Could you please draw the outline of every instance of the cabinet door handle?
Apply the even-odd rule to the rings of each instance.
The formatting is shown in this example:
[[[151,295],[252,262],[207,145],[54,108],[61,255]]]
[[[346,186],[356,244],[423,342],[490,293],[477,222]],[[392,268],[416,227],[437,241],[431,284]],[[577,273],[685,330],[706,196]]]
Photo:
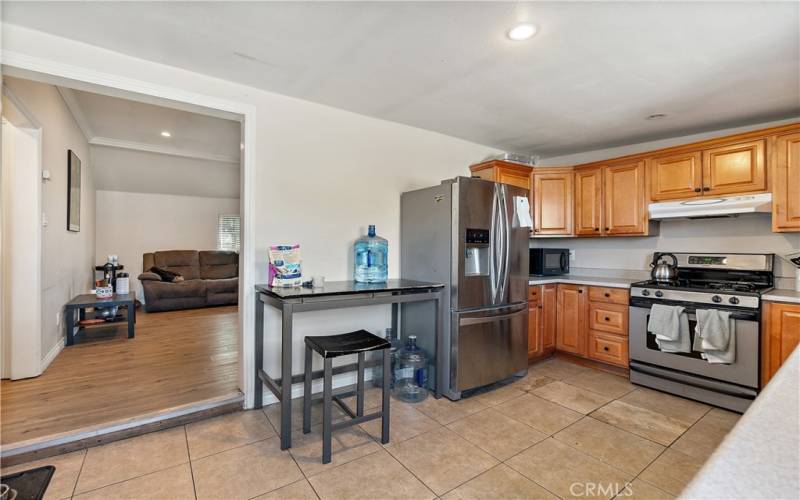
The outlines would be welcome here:
[[[595,227],[594,230],[595,231],[600,231],[600,228],[599,227]]]
[[[604,351],[609,351],[609,347],[607,346],[605,346],[603,347]]]
[[[603,294],[605,295],[604,296],[607,298],[611,297],[609,296],[611,295],[607,292]]]
[[[604,320],[608,322],[609,320],[610,322],[610,318],[609,317],[605,317]]]
[[[579,291],[577,292],[582,294],[584,292],[582,291],[584,290],[580,289],[576,291]]]
[[[695,188],[694,191],[695,192],[701,192],[702,190],[702,189],[698,187],[699,188]]]
[[[703,191],[706,192],[711,190],[711,188],[709,187],[703,187]]]
[[[609,227],[605,227],[605,231],[609,231]]]
[[[536,306],[540,309],[541,309],[544,307],[541,305]]]

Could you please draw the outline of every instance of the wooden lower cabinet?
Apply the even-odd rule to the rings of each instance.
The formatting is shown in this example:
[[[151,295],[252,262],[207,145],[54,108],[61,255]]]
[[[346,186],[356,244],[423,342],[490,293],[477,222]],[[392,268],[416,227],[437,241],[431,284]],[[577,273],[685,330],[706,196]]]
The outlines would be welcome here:
[[[798,345],[800,341],[800,304],[776,302],[764,302],[762,326],[762,388],[773,377],[783,363]]]
[[[586,356],[586,331],[588,307],[588,287],[581,285],[558,284],[557,293],[557,313],[556,350],[567,352],[581,356]]]
[[[628,337],[594,330],[589,330],[588,335],[587,352],[587,356],[592,359],[626,367],[628,366]]]
[[[546,353],[551,352],[555,349],[556,345],[557,315],[557,291],[558,285],[554,284],[547,284],[542,287],[540,303],[541,307],[542,342],[543,348]]]
[[[589,315],[588,328],[593,330],[602,331],[619,335],[627,335],[628,329],[628,306],[618,304],[589,302]]]
[[[541,310],[541,305],[538,300],[529,302],[528,343],[528,359],[531,360],[543,355],[543,347],[541,331],[541,321],[542,317]],[[530,287],[533,288],[540,288],[538,287]]]

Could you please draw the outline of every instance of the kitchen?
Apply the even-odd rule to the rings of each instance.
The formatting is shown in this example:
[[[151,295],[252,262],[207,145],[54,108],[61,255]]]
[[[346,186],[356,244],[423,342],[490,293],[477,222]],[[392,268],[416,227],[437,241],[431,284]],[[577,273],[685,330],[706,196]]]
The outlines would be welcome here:
[[[106,9],[84,4],[22,4],[4,6],[4,71],[51,73],[97,87],[116,81],[126,90],[244,115],[242,210],[245,215],[240,322],[241,410],[219,417],[159,425],[170,428],[117,441],[97,439],[85,448],[60,448],[49,495],[126,498],[150,492],[165,498],[266,497],[351,498],[623,497],[670,498],[694,490],[692,497],[796,497],[798,458],[791,451],[799,433],[790,416],[795,414],[798,307],[794,266],[785,259],[800,248],[798,197],[797,7],[790,4],[550,3],[274,4],[131,4]],[[347,374],[337,362],[305,384],[303,350],[317,369],[326,363],[304,339],[362,329],[383,337],[386,327],[415,335],[431,364],[423,401],[383,398],[379,385],[390,377],[358,377],[359,363]],[[691,335],[701,309],[732,313],[737,355],[731,363],[710,363],[700,351],[665,353],[644,310],[680,304]],[[354,287],[353,240],[367,234],[371,223],[389,243],[387,291]],[[266,304],[269,247],[283,243],[302,245],[304,279],[312,278],[312,287],[284,290]],[[342,429],[338,402],[324,419],[323,400],[346,400],[356,425]],[[306,385],[314,391],[309,434],[304,418]],[[409,198],[430,186],[427,211]],[[359,307],[333,311],[353,298],[370,299]],[[366,399],[344,395],[367,384]],[[392,411],[370,421],[361,419],[384,407]],[[455,204],[453,192],[475,197]]]

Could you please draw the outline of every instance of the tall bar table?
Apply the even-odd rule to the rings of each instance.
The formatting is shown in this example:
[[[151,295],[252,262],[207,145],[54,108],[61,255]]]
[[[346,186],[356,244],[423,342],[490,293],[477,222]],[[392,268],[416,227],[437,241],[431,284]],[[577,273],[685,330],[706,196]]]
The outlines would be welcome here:
[[[291,388],[293,383],[303,382],[303,374],[292,375],[292,325],[294,313],[387,304],[392,304],[392,327],[398,332],[399,306],[404,303],[426,301],[434,301],[435,318],[431,318],[436,334],[436,373],[435,394],[437,398],[441,397],[443,374],[441,369],[443,348],[442,338],[443,284],[401,279],[396,279],[378,284],[366,284],[349,281],[326,282],[322,288],[275,288],[262,284],[256,285],[255,350],[255,408],[262,408],[263,385],[267,387],[281,403],[281,449],[291,448]],[[263,366],[264,328],[264,305],[272,306],[282,312],[281,343],[281,379],[274,379],[267,374]],[[356,363],[333,368],[335,374],[353,371],[358,367]],[[320,378],[323,374],[314,372],[314,378]],[[329,332],[333,334],[344,332]]]

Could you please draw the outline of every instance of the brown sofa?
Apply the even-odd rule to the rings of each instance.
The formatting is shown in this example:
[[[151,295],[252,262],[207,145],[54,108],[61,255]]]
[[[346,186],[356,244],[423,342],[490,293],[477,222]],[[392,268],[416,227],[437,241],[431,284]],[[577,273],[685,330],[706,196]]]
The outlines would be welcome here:
[[[170,250],[143,254],[143,272],[138,278],[142,284],[145,300],[144,309],[149,312],[196,308],[218,305],[238,304],[238,253],[223,251]],[[165,282],[156,274],[148,271],[154,266],[183,275],[184,281],[175,283]]]

